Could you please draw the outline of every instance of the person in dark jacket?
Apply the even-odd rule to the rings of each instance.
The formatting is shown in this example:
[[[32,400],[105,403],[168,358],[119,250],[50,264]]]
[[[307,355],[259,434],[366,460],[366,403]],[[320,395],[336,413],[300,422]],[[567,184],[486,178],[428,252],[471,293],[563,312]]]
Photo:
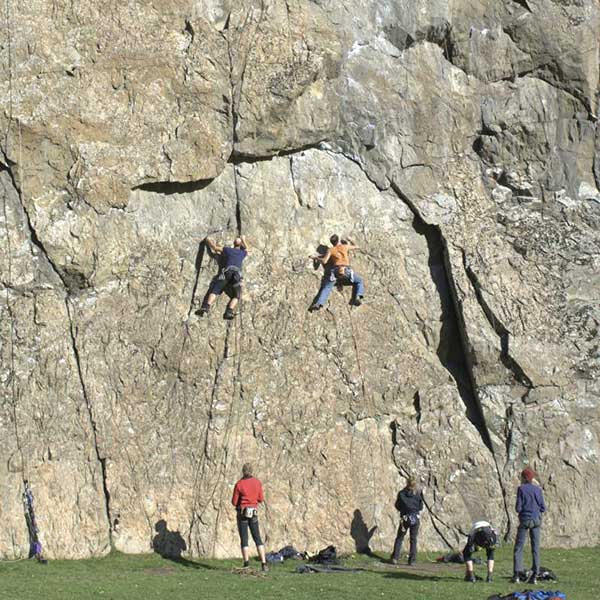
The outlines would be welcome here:
[[[253,477],[253,469],[251,463],[245,463],[242,468],[242,478],[235,485],[232,498],[232,503],[237,512],[237,522],[244,567],[249,567],[249,558],[248,529],[256,545],[263,571],[268,571],[265,550],[260,534],[257,511],[258,505],[264,501],[264,496],[262,484],[257,478]]]
[[[466,568],[465,581],[475,583],[476,579],[474,572],[474,567],[473,554],[480,548],[485,548],[486,552],[487,566],[487,575],[486,580],[489,584],[493,581],[494,559],[494,551],[498,541],[498,536],[496,531],[488,521],[477,521],[473,526],[468,536],[467,542],[463,550],[463,557]]]
[[[523,552],[527,536],[529,534],[533,559],[532,572],[529,578],[529,583],[536,584],[540,566],[540,544],[542,515],[546,510],[543,494],[541,488],[533,483],[536,478],[536,473],[529,467],[523,470],[521,474],[521,484],[517,490],[516,509],[519,521],[514,549],[513,577],[512,582],[517,583],[525,580],[523,569]]]
[[[424,505],[422,493],[417,487],[416,478],[410,477],[406,481],[406,486],[398,494],[395,505],[396,509],[400,512],[400,522],[397,533],[391,558],[392,564],[397,564],[400,556],[403,542],[407,532],[410,532],[410,543],[408,565],[412,565],[416,562],[417,546],[417,540],[420,522],[420,514]]]

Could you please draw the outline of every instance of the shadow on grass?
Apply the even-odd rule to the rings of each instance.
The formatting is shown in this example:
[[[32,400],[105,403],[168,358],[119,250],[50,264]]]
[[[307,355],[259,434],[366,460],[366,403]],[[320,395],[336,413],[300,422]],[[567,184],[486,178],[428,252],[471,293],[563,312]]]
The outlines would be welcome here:
[[[205,562],[196,561],[192,561],[183,557],[177,558],[171,558],[167,559],[175,563],[185,567],[190,568],[208,570],[216,571],[223,570],[218,567]]]
[[[394,564],[388,555],[380,553],[371,553],[370,558],[376,561],[359,562],[360,566],[370,572],[382,575],[384,578],[397,579],[403,579],[409,581],[423,581],[442,582],[461,581],[463,574],[463,570],[452,569],[452,566],[444,565],[437,563],[421,562],[409,568],[406,564],[395,566],[391,566]]]
[[[456,577],[431,574],[432,573],[400,571],[382,573],[384,578],[401,579],[412,581],[424,581],[443,582],[441,581],[450,582],[455,582],[460,580]]]

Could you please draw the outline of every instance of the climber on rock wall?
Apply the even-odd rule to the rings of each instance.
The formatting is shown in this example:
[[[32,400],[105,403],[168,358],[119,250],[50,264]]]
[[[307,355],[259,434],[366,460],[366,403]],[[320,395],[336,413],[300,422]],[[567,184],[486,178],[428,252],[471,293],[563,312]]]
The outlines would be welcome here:
[[[487,566],[487,573],[486,582],[491,583],[493,579],[494,561],[495,548],[498,542],[498,534],[488,521],[479,521],[474,523],[468,536],[467,542],[463,550],[463,557],[466,568],[465,581],[475,583],[474,567],[473,554],[480,548],[485,548],[486,552]]]
[[[361,306],[364,295],[364,281],[350,266],[349,251],[360,249],[350,240],[340,240],[339,235],[335,234],[330,237],[331,246],[324,254],[311,256],[313,260],[321,263],[325,267],[325,272],[317,298],[309,308],[310,312],[318,311],[324,305],[335,285],[352,285],[353,289],[352,297],[350,304],[354,306]]]
[[[234,290],[224,314],[224,319],[232,319],[236,316],[234,311],[241,297],[242,291],[242,264],[248,253],[248,244],[244,235],[235,238],[231,247],[220,246],[208,237],[203,240],[212,253],[220,257],[219,273],[212,280],[202,305],[197,313],[200,317],[208,312],[218,296],[226,289]]]

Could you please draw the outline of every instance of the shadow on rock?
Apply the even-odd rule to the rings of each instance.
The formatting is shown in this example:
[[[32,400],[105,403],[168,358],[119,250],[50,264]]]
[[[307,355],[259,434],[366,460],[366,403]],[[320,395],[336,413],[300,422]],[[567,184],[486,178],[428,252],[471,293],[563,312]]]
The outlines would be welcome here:
[[[183,552],[187,550],[187,546],[185,541],[179,531],[170,531],[165,520],[161,519],[155,525],[155,531],[157,532],[152,541],[152,545],[154,552],[164,558],[187,567],[208,569],[212,569],[212,566],[191,561],[182,556]]]
[[[367,526],[360,510],[355,509],[350,532],[355,543],[356,553],[365,554],[369,556],[373,556],[373,552],[370,548],[370,541],[378,526],[373,526],[370,530]]]

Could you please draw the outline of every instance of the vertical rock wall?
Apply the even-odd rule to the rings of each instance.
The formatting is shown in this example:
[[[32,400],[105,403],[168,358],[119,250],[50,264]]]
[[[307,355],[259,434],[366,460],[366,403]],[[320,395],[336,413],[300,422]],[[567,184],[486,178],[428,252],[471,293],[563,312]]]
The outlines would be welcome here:
[[[590,498],[598,496],[599,408],[598,290],[600,204],[597,113],[600,25],[598,3],[539,0],[499,3],[477,0],[367,2],[352,0],[206,0],[138,3],[8,0],[1,9],[0,213],[0,450],[1,557],[24,557],[30,548],[20,497],[25,479],[34,490],[42,543],[50,557],[97,556],[114,548],[127,552],[150,552],[159,520],[183,536],[189,556],[237,554],[237,535],[229,500],[242,461],[252,460],[268,492],[262,520],[269,545],[315,548],[331,542],[347,552],[364,542],[364,530],[376,526],[371,547],[390,547],[397,523],[392,501],[405,473],[417,473],[427,500],[422,542],[428,548],[456,547],[474,519],[489,518],[508,536],[514,526],[513,504],[518,471],[527,463],[538,469],[549,504],[545,543],[572,547],[597,542],[599,522]],[[194,316],[217,266],[200,240],[207,234],[225,244],[242,231],[253,245],[246,263],[242,312],[232,323],[220,319],[223,300],[205,320]],[[364,250],[354,255],[354,267],[367,281],[367,304],[351,311],[348,291],[333,293],[327,309],[313,315],[306,312],[322,277],[307,257],[334,232],[350,236]]]

